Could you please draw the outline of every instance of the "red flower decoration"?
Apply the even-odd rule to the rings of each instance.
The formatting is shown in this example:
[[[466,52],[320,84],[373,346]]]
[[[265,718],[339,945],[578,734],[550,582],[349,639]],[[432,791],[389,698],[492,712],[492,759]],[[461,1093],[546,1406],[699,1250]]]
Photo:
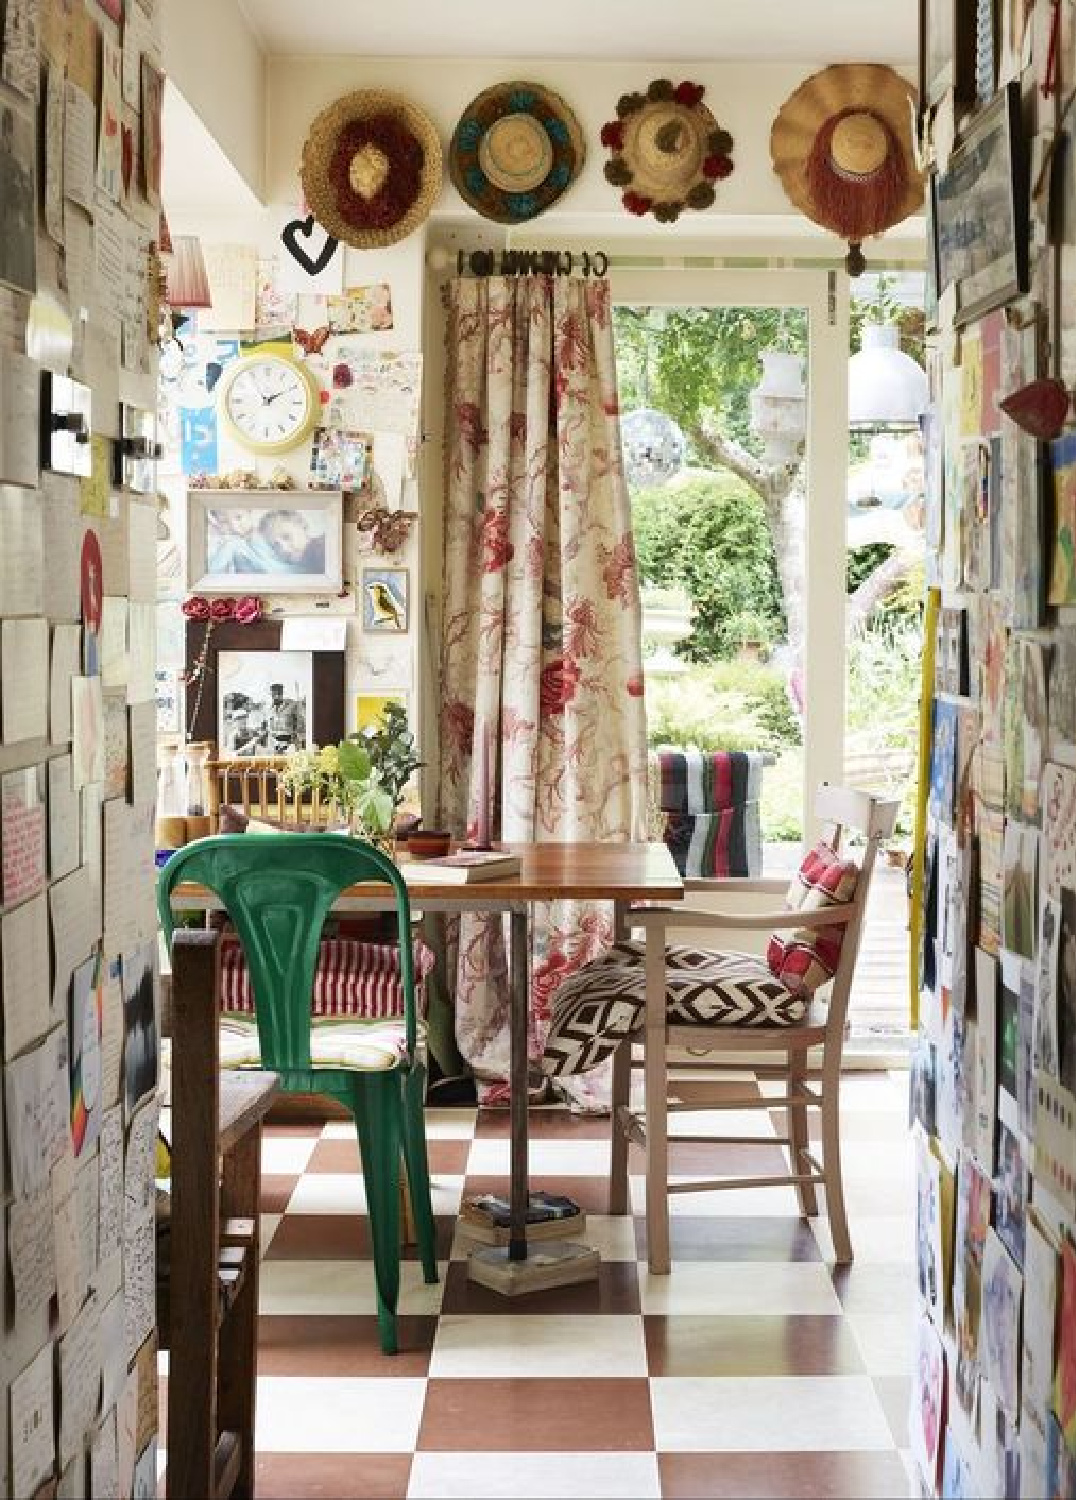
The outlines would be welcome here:
[[[242,625],[255,623],[262,617],[263,609],[261,600],[256,596],[244,596],[235,601],[233,616],[236,622]]]
[[[235,605],[235,600],[230,597],[214,598],[209,604],[209,618],[214,621],[219,622],[227,621],[233,617]]]
[[[574,699],[582,675],[579,665],[570,657],[565,655],[554,660],[542,670],[540,682],[540,703],[542,716],[548,718],[562,713],[569,702]]]
[[[626,686],[628,695],[636,698],[640,698],[644,696],[644,679],[642,673],[635,673],[628,678]]]
[[[652,199],[632,191],[628,191],[623,195],[622,202],[629,212],[637,216],[643,216],[652,208]]]
[[[182,612],[185,617],[194,621],[207,621],[210,617],[210,605],[208,600],[201,596],[193,596],[183,603]]]
[[[606,122],[601,129],[600,138],[603,145],[614,150],[620,150],[623,145],[623,123],[619,120]]]
[[[725,179],[733,172],[733,161],[728,155],[713,155],[703,159],[702,170],[704,175],[712,179]]]
[[[678,85],[674,91],[674,97],[679,104],[689,107],[693,107],[701,101],[705,92],[705,86],[685,80]]]

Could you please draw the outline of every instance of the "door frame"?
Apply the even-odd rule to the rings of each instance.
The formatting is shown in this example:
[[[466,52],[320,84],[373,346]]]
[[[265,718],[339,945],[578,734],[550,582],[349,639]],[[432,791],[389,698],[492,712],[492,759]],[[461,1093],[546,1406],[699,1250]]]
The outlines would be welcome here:
[[[669,266],[618,268],[614,260],[609,273],[614,304],[661,306],[792,306],[805,308],[808,322],[807,395],[807,490],[805,499],[804,578],[804,752],[803,823],[805,844],[817,835],[812,809],[815,789],[822,780],[839,783],[843,780],[846,680],[846,523],[848,448],[849,287],[847,277],[829,268],[793,269],[777,266],[700,269]]]

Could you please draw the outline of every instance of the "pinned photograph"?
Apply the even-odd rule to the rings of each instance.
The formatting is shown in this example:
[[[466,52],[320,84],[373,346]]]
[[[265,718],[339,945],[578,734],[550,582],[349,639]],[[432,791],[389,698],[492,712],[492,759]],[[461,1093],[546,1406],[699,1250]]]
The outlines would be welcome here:
[[[99,951],[76,968],[71,981],[69,1028],[69,1048],[71,1131],[75,1155],[79,1156],[93,1147],[100,1135],[102,1107],[102,1006],[101,959]]]
[[[953,822],[955,795],[955,779],[958,715],[957,705],[935,700],[933,712],[933,731],[930,766],[929,814],[935,821],[950,826]]]
[[[1022,1289],[1022,1277],[998,1234],[992,1229],[987,1232],[983,1261],[981,1336],[983,1370],[997,1395],[1000,1407],[1014,1421],[1018,1415],[1019,1363],[1020,1350],[1019,1335]]]
[[[220,748],[232,756],[276,756],[311,746],[312,654],[308,652],[237,652],[223,651],[218,654],[218,719]]]
[[[33,293],[36,286],[36,140],[33,115],[4,100],[0,100],[0,281],[21,291]]]
[[[1062,912],[1058,980],[1058,998],[1057,1017],[1059,1066],[1058,1070],[1061,1084],[1071,1093],[1076,1093],[1076,891],[1067,888],[1062,891],[1061,904]]]
[[[329,325],[333,333],[361,333],[388,330],[393,328],[393,316],[390,286],[383,283],[349,288],[340,295],[329,295],[327,299],[327,312]]]
[[[1025,1249],[1025,1220],[1027,1205],[1027,1168],[1017,1135],[1003,1123],[998,1128],[997,1169],[995,1180],[995,1204],[994,1223],[997,1233],[1018,1268],[1023,1268]]]
[[[1033,1070],[1045,1072],[1056,1079],[1059,1071],[1058,1021],[1058,984],[1062,915],[1061,903],[1047,896],[1041,902],[1034,1007],[1032,1054]]]
[[[990,1224],[992,1192],[990,1178],[967,1153],[963,1153],[959,1164],[954,1253],[953,1299],[957,1344],[956,1390],[961,1406],[969,1418],[973,1418],[976,1407],[980,1371],[979,1350],[982,1269],[985,1243]]]
[[[310,466],[310,485],[353,492],[362,490],[368,486],[372,437],[368,434],[331,427],[317,427],[313,433]]]
[[[1003,882],[1002,934],[1005,947],[1024,958],[1033,958],[1035,950],[1035,919],[1037,888],[1039,833],[1036,829],[1010,820],[1005,829],[1003,852],[1004,873]]]
[[[945,1380],[945,1356],[941,1339],[928,1317],[920,1315],[917,1326],[915,1363],[913,1371],[908,1428],[912,1450],[929,1493],[934,1493],[937,1483],[941,1441]]]
[[[154,987],[154,967],[155,945],[152,941],[122,956],[122,970],[125,1032],[124,1049],[125,1104],[128,1121],[133,1116],[139,1103],[157,1085],[157,1034]]]

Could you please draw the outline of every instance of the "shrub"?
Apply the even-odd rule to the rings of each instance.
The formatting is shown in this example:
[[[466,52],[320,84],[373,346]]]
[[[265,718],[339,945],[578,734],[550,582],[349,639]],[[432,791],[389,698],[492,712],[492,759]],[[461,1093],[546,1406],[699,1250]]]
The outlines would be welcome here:
[[[761,500],[745,484],[729,475],[699,475],[677,484],[638,493],[633,498],[633,524],[641,577],[645,583],[682,586],[690,597],[693,610],[691,635],[676,648],[688,660],[705,661],[732,654],[742,643],[742,626],[749,621],[752,632],[768,644],[781,638],[784,631],[781,597],[772,543]]]

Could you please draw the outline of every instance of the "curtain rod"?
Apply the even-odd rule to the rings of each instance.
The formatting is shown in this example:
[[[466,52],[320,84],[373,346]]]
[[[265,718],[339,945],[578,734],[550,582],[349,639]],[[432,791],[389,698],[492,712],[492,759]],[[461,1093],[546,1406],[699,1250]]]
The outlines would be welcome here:
[[[605,277],[609,268],[609,256],[605,251],[578,252],[543,249],[507,249],[497,250],[457,251],[457,274],[462,275],[468,271],[475,277],[528,275],[569,276],[577,270],[584,276]]]

